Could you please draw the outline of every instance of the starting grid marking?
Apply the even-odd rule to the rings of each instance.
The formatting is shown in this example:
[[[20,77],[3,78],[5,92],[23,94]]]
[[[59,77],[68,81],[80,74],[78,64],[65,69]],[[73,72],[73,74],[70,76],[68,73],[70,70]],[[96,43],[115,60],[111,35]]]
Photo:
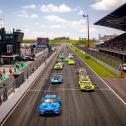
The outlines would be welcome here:
[[[79,86],[78,88],[66,88],[52,89],[43,90],[37,89],[32,89],[28,91],[30,92],[52,92],[65,91],[79,91],[80,90]],[[111,90],[106,88],[103,88],[99,89],[95,89],[95,91],[109,91]]]

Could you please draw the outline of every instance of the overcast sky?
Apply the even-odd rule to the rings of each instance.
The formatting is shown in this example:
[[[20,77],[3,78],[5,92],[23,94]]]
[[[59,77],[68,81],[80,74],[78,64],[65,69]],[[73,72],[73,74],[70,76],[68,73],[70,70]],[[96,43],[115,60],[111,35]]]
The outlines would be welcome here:
[[[6,28],[9,29],[16,28],[20,28],[25,34],[25,38],[30,39],[28,38],[47,37],[52,38],[60,36],[68,36],[74,39],[78,39],[80,37],[87,37],[87,29],[86,18],[82,18],[82,14],[89,15],[90,21],[90,35],[91,39],[93,37],[97,38],[99,33],[100,34],[113,34],[115,33],[120,35],[121,31],[115,30],[112,29],[99,26],[95,26],[93,25],[95,22],[111,12],[118,7],[123,4],[126,3],[126,0],[0,0],[0,17],[4,20]]]

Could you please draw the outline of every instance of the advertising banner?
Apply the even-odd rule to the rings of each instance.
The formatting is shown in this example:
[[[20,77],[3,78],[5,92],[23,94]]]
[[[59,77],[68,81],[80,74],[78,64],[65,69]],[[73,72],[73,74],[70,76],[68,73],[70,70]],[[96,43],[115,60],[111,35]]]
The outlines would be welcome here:
[[[49,43],[49,39],[47,38],[37,38],[37,44],[39,48],[44,48],[48,47]]]

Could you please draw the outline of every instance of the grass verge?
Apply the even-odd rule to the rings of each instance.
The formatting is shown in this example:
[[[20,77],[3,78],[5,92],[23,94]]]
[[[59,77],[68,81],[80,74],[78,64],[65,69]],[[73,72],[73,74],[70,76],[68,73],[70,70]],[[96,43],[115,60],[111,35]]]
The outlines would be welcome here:
[[[80,51],[80,50],[73,46],[71,47],[72,51],[73,51],[79,56],[83,59],[83,61],[89,65],[99,76],[103,77],[118,78],[121,76],[117,75],[111,71],[109,70],[105,67],[100,64],[99,64],[92,59],[90,58],[91,59],[86,59],[85,56],[85,54]]]

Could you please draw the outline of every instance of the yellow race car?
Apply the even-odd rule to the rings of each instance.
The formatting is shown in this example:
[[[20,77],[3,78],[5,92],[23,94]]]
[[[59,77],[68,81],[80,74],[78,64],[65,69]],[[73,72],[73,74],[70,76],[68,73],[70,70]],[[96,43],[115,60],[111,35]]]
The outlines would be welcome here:
[[[75,63],[75,61],[73,60],[69,60],[68,63],[70,65],[74,65]]]
[[[88,75],[84,76],[86,75],[82,76],[84,75],[80,76],[79,74],[79,81],[90,81],[91,80]]]
[[[76,73],[79,74],[87,74],[87,70],[86,72],[85,68],[80,68],[76,70]]]
[[[95,87],[91,80],[86,80],[82,81],[84,80],[79,80],[79,82],[80,90],[87,91],[94,91],[95,89]]]
[[[56,63],[54,66],[54,69],[57,70],[62,70],[63,66],[64,65],[60,63]]]

